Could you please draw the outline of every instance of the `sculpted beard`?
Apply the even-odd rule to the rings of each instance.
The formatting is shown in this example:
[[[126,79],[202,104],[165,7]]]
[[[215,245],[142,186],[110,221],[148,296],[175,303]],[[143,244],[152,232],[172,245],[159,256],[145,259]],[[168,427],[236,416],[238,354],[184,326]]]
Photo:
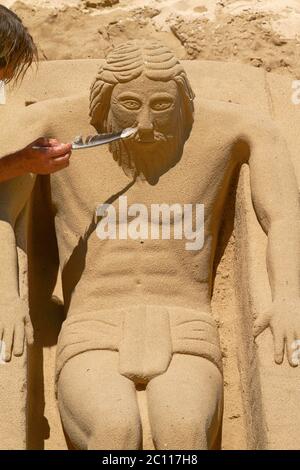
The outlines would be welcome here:
[[[140,139],[138,132],[129,139],[112,142],[109,146],[109,149],[112,154],[115,161],[120,165],[127,176],[134,178],[140,178],[154,184],[158,181],[159,177],[170,169],[179,161],[183,151],[183,147],[185,142],[183,129],[184,129],[181,109],[176,124],[171,134],[165,134],[154,129],[153,134],[153,143],[148,143]],[[107,128],[109,132],[117,132],[120,130],[118,125],[109,116]]]

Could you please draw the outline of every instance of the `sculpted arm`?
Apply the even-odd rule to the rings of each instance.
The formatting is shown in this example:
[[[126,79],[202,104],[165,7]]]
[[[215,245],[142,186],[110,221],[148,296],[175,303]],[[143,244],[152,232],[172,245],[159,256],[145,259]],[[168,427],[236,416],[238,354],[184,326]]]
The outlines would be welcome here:
[[[33,179],[29,176],[25,176],[9,182],[0,184],[0,241],[1,245],[0,258],[0,334],[5,350],[2,349],[2,355],[5,360],[10,360],[12,352],[17,356],[22,355],[24,348],[24,337],[26,336],[28,343],[32,343],[33,339],[33,334],[27,304],[20,298],[19,291],[19,269],[16,237],[15,232],[16,223],[30,197],[33,185]]]
[[[0,240],[1,244],[0,257],[0,340],[2,340],[2,348],[1,355],[6,360],[10,361],[12,353],[17,356],[22,355],[24,350],[24,342],[25,336],[29,344],[33,342],[33,332],[27,305],[20,297],[19,290],[19,271],[16,234],[16,227],[17,221],[29,200],[33,188],[34,178],[31,173],[41,174],[54,172],[67,166],[69,162],[70,145],[60,145],[56,140],[39,137],[51,135],[51,119],[49,125],[47,119],[47,108],[45,103],[38,103],[27,108],[17,110],[13,117],[13,122],[8,121],[4,124],[6,130],[0,145]],[[33,150],[32,145],[44,146],[47,148],[40,150]],[[21,129],[21,132],[16,132],[16,129]],[[28,146],[28,142],[34,142]]]
[[[296,339],[300,339],[300,303],[299,280],[300,248],[299,199],[296,178],[285,141],[273,124],[263,122],[257,127],[250,144],[250,157],[249,161],[252,198],[256,214],[261,225],[268,237],[267,252],[267,266],[272,296],[272,304],[268,312],[261,312],[255,323],[255,335],[259,334],[269,325],[273,334],[275,353],[275,361],[280,364],[283,360],[285,347],[290,365],[296,365],[293,361],[293,343]]]

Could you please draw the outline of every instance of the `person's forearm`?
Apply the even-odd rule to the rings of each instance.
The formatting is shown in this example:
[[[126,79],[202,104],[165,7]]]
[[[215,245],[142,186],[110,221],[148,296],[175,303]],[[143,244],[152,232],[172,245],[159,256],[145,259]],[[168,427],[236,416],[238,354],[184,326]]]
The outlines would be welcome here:
[[[1,268],[0,279],[0,299],[2,303],[15,299],[19,296],[19,284],[18,261],[16,241],[14,230],[11,224],[4,220],[0,220],[0,244],[1,248],[0,253],[0,264]],[[1,311],[0,316],[1,318]]]
[[[13,154],[6,156],[0,159],[0,183],[1,183],[22,175],[26,173],[21,151]]]
[[[272,295],[273,299],[285,299],[299,297],[300,295],[299,281],[300,267],[299,255],[300,241],[300,225],[297,219],[293,220],[286,217],[281,218],[271,223],[268,233],[267,262],[269,278],[272,291]]]

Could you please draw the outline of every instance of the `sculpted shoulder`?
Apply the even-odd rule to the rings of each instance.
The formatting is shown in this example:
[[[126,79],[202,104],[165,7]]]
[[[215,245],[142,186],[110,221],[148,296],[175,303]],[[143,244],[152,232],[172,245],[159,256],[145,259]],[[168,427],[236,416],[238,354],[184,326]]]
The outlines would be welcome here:
[[[212,128],[226,139],[235,141],[240,138],[248,141],[265,136],[279,135],[280,131],[275,121],[266,113],[262,113],[258,111],[253,107],[238,104],[229,102],[213,100],[195,99],[195,112],[194,133],[201,130],[206,131]]]
[[[88,109],[89,104],[87,95],[80,96],[73,96],[48,100],[37,103],[31,106],[31,117],[35,122],[39,120],[42,124],[43,131],[44,131],[43,135],[47,137],[53,137],[57,138],[61,141],[70,141],[77,135],[86,131],[86,129],[90,129]]]

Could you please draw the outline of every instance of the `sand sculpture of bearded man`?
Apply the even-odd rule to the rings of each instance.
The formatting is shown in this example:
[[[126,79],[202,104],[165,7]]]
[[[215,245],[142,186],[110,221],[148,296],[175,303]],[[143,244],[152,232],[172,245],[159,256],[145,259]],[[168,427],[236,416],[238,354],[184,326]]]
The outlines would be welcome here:
[[[269,311],[256,319],[256,335],[270,325],[274,337],[276,362],[282,362],[286,341],[287,357],[291,363],[291,341],[300,334],[298,272],[299,229],[296,223],[299,207],[296,182],[286,145],[274,123],[267,118],[235,104],[204,100],[194,95],[183,67],[167,48],[157,43],[131,41],[116,48],[107,58],[92,86],[90,100],[86,96],[55,101],[53,112],[49,103],[30,106],[35,117],[48,115],[44,130],[63,141],[81,132],[92,133],[86,125],[88,106],[92,125],[98,132],[118,131],[132,126],[137,129],[133,138],[105,147],[79,151],[69,168],[51,176],[50,191],[63,284],[66,318],[59,337],[57,353],[57,392],[59,408],[64,428],[74,447],[82,449],[139,449],[142,445],[142,429],[136,389],[142,386],[146,391],[149,418],[154,445],[158,449],[203,449],[215,447],[221,427],[223,397],[222,364],[217,328],[210,312],[214,261],[225,200],[232,180],[243,163],[249,164],[252,199],[258,220],[268,236],[267,262],[273,301]],[[172,231],[184,217],[184,211],[177,217],[173,209],[205,204],[204,241],[202,249],[187,249],[186,237],[153,237],[142,228],[148,224],[153,204],[171,208],[169,218]],[[91,224],[100,203],[117,214],[113,238],[109,226],[105,237],[99,237],[98,226],[106,218],[105,213]],[[164,223],[161,213],[151,224],[162,230]],[[127,230],[133,223],[132,232],[141,236],[129,237]],[[193,211],[193,224],[197,227],[197,211]],[[129,212],[124,215],[124,196]],[[133,218],[140,209],[139,223]]]
[[[217,438],[222,414],[222,388],[221,357],[217,329],[207,307],[201,308],[201,298],[207,295],[201,287],[203,272],[199,271],[191,285],[190,276],[198,261],[186,253],[184,240],[136,239],[99,239],[94,230],[88,229],[88,246],[84,269],[76,286],[66,298],[70,298],[67,320],[63,324],[58,344],[57,359],[57,385],[59,406],[64,427],[73,444],[80,448],[141,448],[142,433],[135,387],[146,387],[154,442],[158,448],[183,448],[212,446]],[[126,228],[118,201],[126,195],[128,205],[140,203],[150,208],[151,204],[192,203],[198,201],[196,194],[178,181],[174,193],[173,176],[166,176],[180,161],[185,143],[192,129],[194,110],[194,95],[183,67],[166,47],[152,42],[131,42],[117,48],[108,57],[92,85],[90,100],[91,123],[98,132],[117,132],[127,127],[135,127],[137,131],[133,138],[112,143],[109,149],[114,158],[105,150],[94,150],[95,155],[107,153],[94,161],[90,154],[84,159],[85,168],[77,166],[77,159],[68,172],[51,181],[52,200],[56,213],[56,230],[59,249],[61,256],[61,234],[71,231],[67,221],[69,211],[63,188],[74,188],[83,182],[87,200],[93,201],[88,208],[94,212],[100,202],[113,204],[118,214],[120,231]],[[189,167],[183,171],[179,167],[175,172],[187,179]],[[78,205],[75,210],[78,218],[84,215]],[[94,166],[91,174],[85,169],[88,163]],[[94,399],[81,389],[93,390]],[[69,269],[64,267],[63,280]],[[191,406],[186,406],[187,393]],[[185,269],[180,258],[185,258]],[[208,394],[207,381],[211,382]],[[171,224],[175,217],[170,214]],[[157,220],[158,228],[163,221]]]
[[[157,181],[160,175],[167,171],[177,163],[182,155],[184,143],[188,139],[193,123],[194,108],[193,103],[194,95],[184,70],[178,61],[168,49],[149,43],[148,47],[141,51],[131,44],[125,44],[109,55],[106,64],[99,72],[91,88],[90,107],[91,124],[96,128],[99,133],[121,131],[128,123],[128,113],[139,115],[139,120],[132,120],[132,126],[138,126],[139,131],[131,141],[130,145],[126,145],[126,141],[118,141],[111,144],[111,151],[114,158],[119,164],[127,175],[133,177],[138,175],[154,185]],[[139,114],[142,96],[138,93],[142,90],[142,77],[147,78],[146,84],[152,86],[152,91],[145,100],[144,105],[148,98],[148,107],[144,106],[144,111],[143,115]],[[140,77],[140,83],[133,84],[130,94],[123,93],[123,98],[119,96],[118,101],[112,94],[115,86],[123,84],[124,90],[130,89],[125,85]],[[153,122],[149,127],[148,114],[151,110],[156,116],[156,120],[168,117],[156,128]],[[152,144],[140,151],[140,142]],[[165,82],[165,90],[161,91],[157,82]],[[176,100],[172,97],[176,88]],[[124,109],[117,104],[121,101]]]

